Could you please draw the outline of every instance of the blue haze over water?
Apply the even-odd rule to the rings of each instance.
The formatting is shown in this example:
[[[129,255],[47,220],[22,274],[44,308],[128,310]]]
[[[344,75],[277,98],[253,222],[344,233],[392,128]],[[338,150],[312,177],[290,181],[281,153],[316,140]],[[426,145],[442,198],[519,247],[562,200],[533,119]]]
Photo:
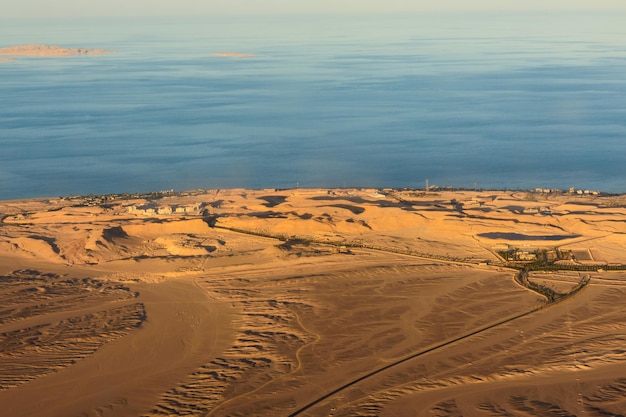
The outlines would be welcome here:
[[[593,189],[626,193],[626,13],[582,14],[436,14],[387,16],[214,17],[201,19],[121,19],[0,21],[0,46],[40,43],[115,50],[115,54],[57,58],[22,58],[0,64],[0,199],[46,196],[239,187],[259,188],[364,186],[422,188],[427,178],[430,185],[510,189],[544,187]],[[253,53],[254,57],[236,58],[214,56],[214,52]]]

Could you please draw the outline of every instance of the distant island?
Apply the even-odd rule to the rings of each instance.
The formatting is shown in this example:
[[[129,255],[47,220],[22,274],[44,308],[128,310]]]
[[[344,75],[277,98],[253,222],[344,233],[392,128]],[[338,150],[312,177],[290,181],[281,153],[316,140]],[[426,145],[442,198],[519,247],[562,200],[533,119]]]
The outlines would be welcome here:
[[[226,52],[217,52],[213,53],[214,56],[225,57],[251,57],[255,56],[254,54],[250,53],[244,53]]]
[[[0,48],[0,56],[7,56],[12,57],[25,56],[48,57],[74,56],[81,55],[97,55],[109,53],[113,51],[102,49],[72,48],[68,48],[52,45],[19,45]],[[11,58],[4,58],[1,60],[11,60]]]

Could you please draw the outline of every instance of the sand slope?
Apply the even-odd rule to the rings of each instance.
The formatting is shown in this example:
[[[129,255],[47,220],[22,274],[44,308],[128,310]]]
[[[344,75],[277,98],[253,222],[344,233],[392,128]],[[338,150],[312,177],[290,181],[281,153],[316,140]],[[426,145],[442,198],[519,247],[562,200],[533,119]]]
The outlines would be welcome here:
[[[108,198],[95,205],[92,198],[44,199],[0,202],[0,408],[12,416],[172,416],[403,416],[507,416],[622,415],[626,413],[626,325],[621,306],[626,298],[626,272],[608,270],[624,262],[626,201],[625,197],[511,192],[432,192],[389,190],[295,190],[220,190],[145,197]],[[525,253],[540,249],[573,254],[561,264],[585,271],[531,272],[529,281],[565,294],[589,277],[589,284],[575,295],[555,304],[516,283],[514,270],[505,267],[500,248],[511,246]]]

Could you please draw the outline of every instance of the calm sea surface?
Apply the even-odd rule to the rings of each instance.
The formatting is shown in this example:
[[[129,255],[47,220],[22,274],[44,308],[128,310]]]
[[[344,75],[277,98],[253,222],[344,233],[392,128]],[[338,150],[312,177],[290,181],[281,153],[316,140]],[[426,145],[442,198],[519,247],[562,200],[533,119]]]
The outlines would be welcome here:
[[[0,199],[81,194],[237,187],[423,187],[427,178],[430,185],[509,189],[543,187],[594,189],[626,193],[626,14],[552,14],[440,14],[389,16],[216,17],[200,19],[107,19],[48,21],[0,21],[0,46],[38,43],[115,50],[111,55],[57,58],[24,58],[0,64]],[[236,58],[215,56],[215,52],[252,53],[254,57]]]

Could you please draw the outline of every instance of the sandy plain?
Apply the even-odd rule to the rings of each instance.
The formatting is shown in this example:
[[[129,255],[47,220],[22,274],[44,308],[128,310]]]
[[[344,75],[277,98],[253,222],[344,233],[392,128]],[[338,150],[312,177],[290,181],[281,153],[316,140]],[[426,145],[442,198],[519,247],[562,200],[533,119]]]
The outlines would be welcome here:
[[[443,191],[340,189],[245,190],[241,189],[143,195],[72,197],[0,202],[0,410],[11,416],[617,416],[626,414],[626,271],[619,269],[626,261],[626,197],[503,191]],[[527,280],[562,295],[578,288],[575,294],[550,303],[544,295],[520,285],[517,272],[503,257],[503,250],[526,258],[542,249],[556,253],[569,255],[553,262],[559,269],[530,271]]]

